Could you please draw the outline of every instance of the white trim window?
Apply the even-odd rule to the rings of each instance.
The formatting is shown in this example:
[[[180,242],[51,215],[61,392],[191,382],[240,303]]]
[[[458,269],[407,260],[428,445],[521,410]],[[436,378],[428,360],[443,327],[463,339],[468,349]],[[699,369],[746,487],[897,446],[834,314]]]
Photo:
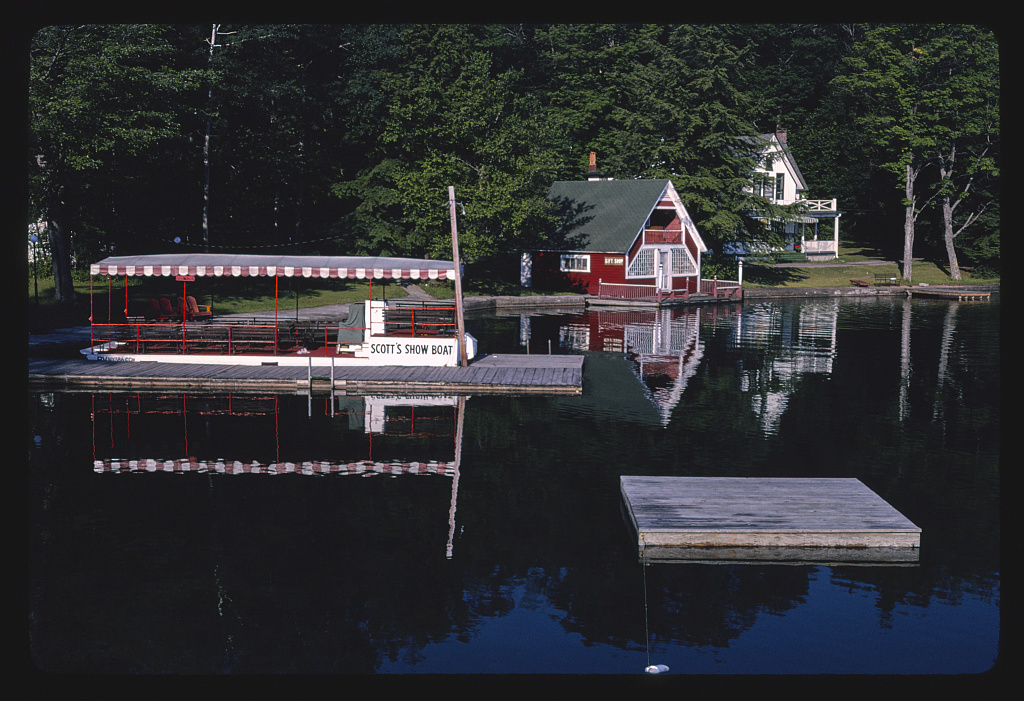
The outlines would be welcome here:
[[[671,260],[672,274],[675,276],[682,276],[695,275],[698,271],[694,260],[690,255],[688,250],[684,248],[673,248],[671,251]]]
[[[586,254],[562,254],[560,260],[560,272],[567,272],[590,273],[590,255]]]
[[[655,273],[655,262],[656,258],[655,253],[656,249],[650,248],[641,248],[629,265],[626,276],[628,278],[635,278],[654,277]]]

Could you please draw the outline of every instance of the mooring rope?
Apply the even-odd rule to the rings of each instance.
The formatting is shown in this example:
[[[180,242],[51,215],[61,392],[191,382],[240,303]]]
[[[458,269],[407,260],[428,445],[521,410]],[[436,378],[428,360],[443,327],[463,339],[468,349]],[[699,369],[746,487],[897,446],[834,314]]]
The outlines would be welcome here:
[[[641,537],[642,546],[641,549],[641,563],[643,571],[644,601],[645,623],[645,641],[647,653],[647,667],[650,667],[650,640],[648,616],[648,608],[647,591],[646,574],[647,564],[645,555],[646,545],[643,534]]]

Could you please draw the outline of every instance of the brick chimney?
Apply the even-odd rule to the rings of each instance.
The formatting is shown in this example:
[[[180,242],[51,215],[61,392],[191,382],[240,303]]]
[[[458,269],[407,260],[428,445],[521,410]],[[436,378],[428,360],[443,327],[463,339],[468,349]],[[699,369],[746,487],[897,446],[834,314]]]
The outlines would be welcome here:
[[[602,174],[597,170],[596,161],[596,153],[591,151],[590,155],[587,176],[587,181],[593,181],[602,180]]]
[[[777,125],[776,130],[776,136],[781,146],[787,145],[787,130]]]

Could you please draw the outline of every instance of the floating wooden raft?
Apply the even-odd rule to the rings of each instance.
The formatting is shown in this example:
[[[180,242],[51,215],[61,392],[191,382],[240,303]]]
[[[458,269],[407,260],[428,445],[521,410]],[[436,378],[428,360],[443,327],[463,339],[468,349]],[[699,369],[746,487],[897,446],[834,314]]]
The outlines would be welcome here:
[[[741,478],[621,476],[620,483],[626,511],[638,539],[639,554],[644,560],[774,562],[917,562],[922,530],[855,478]]]

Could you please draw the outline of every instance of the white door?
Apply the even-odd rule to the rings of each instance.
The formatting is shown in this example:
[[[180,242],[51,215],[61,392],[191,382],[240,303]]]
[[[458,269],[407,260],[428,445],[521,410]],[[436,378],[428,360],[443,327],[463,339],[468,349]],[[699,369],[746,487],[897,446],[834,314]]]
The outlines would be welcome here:
[[[668,250],[658,250],[659,268],[658,283],[660,290],[670,290],[672,286],[671,252]]]

